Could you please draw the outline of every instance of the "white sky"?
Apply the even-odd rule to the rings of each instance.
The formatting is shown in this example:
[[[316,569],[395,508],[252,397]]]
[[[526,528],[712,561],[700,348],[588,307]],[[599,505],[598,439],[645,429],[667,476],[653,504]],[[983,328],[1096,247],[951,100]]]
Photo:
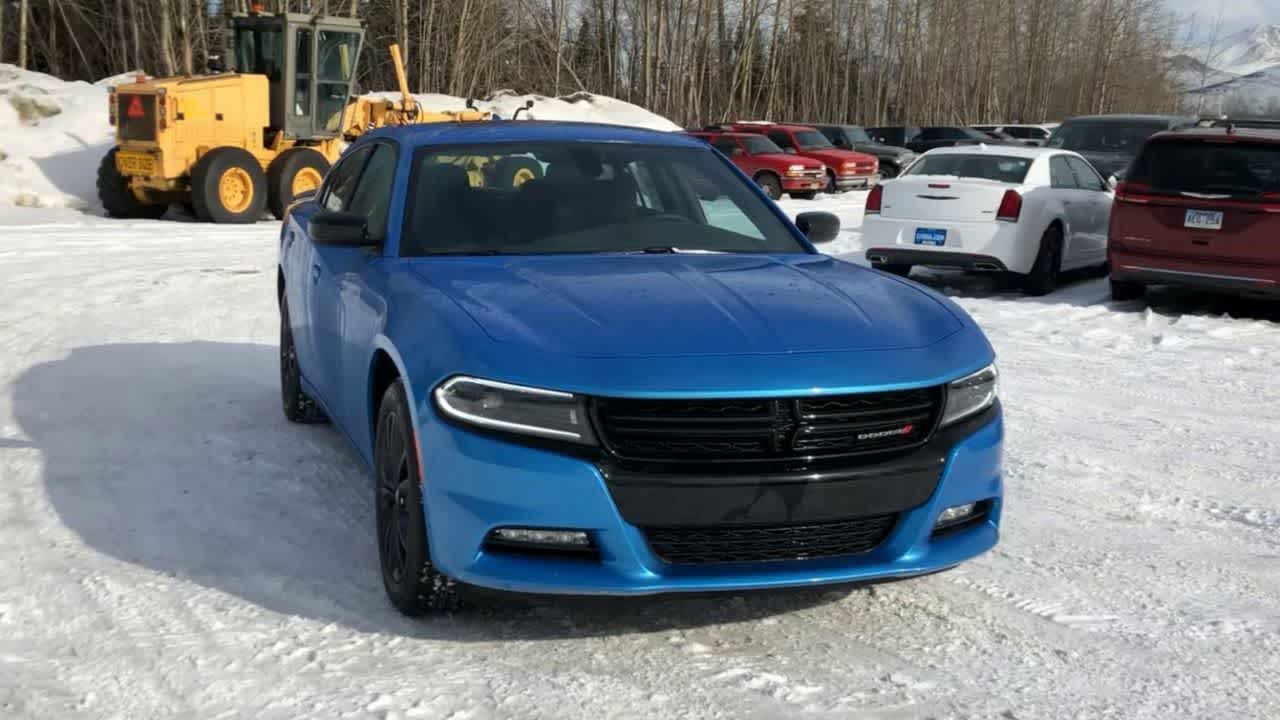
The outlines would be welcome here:
[[[1194,14],[1195,35],[1201,39],[1206,39],[1210,32],[1220,10],[1222,11],[1223,35],[1229,35],[1261,24],[1280,24],[1280,0],[1218,0],[1218,2],[1209,2],[1205,0],[1165,0],[1168,8],[1183,18],[1184,24],[1179,34],[1185,36],[1187,32],[1192,30],[1191,23]]]

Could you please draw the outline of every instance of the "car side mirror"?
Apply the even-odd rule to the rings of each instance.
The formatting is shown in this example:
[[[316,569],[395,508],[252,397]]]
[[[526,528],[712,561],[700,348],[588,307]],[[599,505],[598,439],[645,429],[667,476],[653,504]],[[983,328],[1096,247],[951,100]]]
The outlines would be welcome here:
[[[373,244],[369,241],[366,217],[352,213],[332,211],[321,211],[312,217],[308,224],[308,232],[312,240],[318,245],[348,247],[367,247]]]
[[[830,242],[837,237],[840,227],[840,220],[834,213],[819,211],[810,211],[798,214],[795,221],[796,225],[813,244],[820,244]]]
[[[784,152],[788,154],[796,154],[797,150],[793,147],[787,147],[789,148],[784,148]]]

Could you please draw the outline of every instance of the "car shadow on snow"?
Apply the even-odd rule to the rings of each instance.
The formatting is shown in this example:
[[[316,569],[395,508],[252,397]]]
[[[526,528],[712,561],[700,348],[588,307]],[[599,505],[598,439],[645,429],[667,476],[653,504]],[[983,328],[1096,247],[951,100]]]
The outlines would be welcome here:
[[[111,558],[226,593],[273,612],[344,625],[357,630],[461,642],[610,635],[742,622],[823,604],[847,595],[851,588],[709,596],[634,598],[568,598],[482,594],[473,609],[451,617],[414,621],[400,617],[384,598],[376,562],[370,482],[359,460],[334,429],[324,426],[297,426],[284,421],[279,405],[276,347],[263,345],[196,342],[100,345],[75,349],[65,358],[28,368],[12,387],[15,413],[22,430],[44,454],[46,494],[61,520],[91,548]]]
[[[1142,299],[1130,301],[1111,301],[1108,278],[1100,278],[1093,272],[1086,270],[1065,272],[1056,291],[1041,297],[1027,296],[1006,280],[986,274],[930,270],[913,272],[911,279],[953,297],[1005,300],[1053,305],[1068,305],[1080,307],[1105,304],[1113,312],[1152,312],[1166,316],[1226,316],[1237,319],[1252,319],[1280,322],[1280,302],[1161,286],[1150,287]]]

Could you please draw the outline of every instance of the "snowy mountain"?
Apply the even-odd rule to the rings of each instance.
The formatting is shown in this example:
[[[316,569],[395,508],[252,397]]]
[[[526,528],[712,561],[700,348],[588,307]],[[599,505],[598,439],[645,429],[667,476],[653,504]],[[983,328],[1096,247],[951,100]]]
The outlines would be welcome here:
[[[1280,25],[1264,25],[1229,36],[1215,47],[1202,49],[1172,58],[1175,71],[1190,101],[1208,112],[1280,114]]]

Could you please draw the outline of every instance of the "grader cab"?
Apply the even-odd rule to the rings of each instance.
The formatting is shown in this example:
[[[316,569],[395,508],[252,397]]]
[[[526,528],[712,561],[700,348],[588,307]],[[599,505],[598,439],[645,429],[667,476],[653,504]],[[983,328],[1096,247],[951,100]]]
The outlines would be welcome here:
[[[116,218],[159,218],[171,203],[185,205],[200,220],[223,223],[254,222],[268,209],[278,219],[297,195],[317,189],[324,175],[348,142],[371,129],[387,125],[488,120],[490,114],[478,111],[428,112],[417,105],[408,92],[397,47],[391,47],[403,94],[399,100],[351,98],[364,32],[362,23],[355,19],[294,14],[251,13],[228,16],[227,32],[229,71],[202,76],[147,79],[114,87],[109,96],[109,116],[116,129],[117,145],[104,158],[98,173],[98,192],[105,210]]]

